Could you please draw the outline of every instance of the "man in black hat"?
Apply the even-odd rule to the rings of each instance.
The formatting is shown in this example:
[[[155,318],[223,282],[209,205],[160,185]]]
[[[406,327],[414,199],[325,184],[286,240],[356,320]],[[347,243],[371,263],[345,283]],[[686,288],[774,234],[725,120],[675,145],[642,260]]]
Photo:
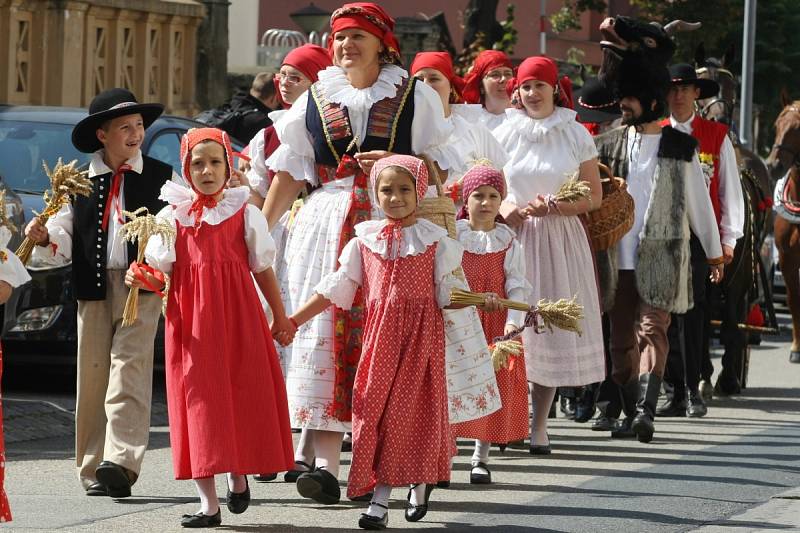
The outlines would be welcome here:
[[[136,260],[136,245],[125,242],[119,231],[124,222],[123,212],[145,207],[155,215],[165,204],[158,199],[162,185],[174,175],[171,166],[142,155],[140,148],[147,128],[164,111],[161,104],[140,104],[128,90],[116,88],[102,92],[92,100],[88,116],[76,125],[72,133],[72,142],[79,151],[92,154],[88,170],[93,192],[87,197],[77,196],[43,226],[36,217],[27,227],[24,233],[38,244],[34,251],[41,260],[57,266],[72,261],[72,274],[78,305],[78,359],[76,416],[76,464],[79,478],[89,496],[107,495],[116,498],[131,496],[130,487],[137,479],[148,442],[152,388],[153,347],[161,305],[160,299],[153,293],[141,292],[138,304],[138,318],[132,326],[122,327],[121,322],[128,291],[123,280],[129,263]]]
[[[743,234],[745,213],[743,196],[734,148],[728,136],[728,128],[724,124],[704,119],[695,112],[695,100],[717,96],[720,87],[714,80],[698,78],[693,67],[688,64],[677,64],[670,67],[671,87],[667,97],[671,116],[662,123],[697,138],[699,155],[719,230],[725,265],[732,261],[736,242]],[[666,379],[673,389],[667,400],[657,411],[658,416],[678,416],[703,417],[708,411],[699,391],[700,365],[710,323],[708,269],[705,256],[697,238],[693,236],[691,242],[694,307],[681,317],[674,317],[670,329],[670,351],[667,363]]]
[[[666,69],[644,73],[623,63],[613,81],[613,91],[620,99],[623,126],[596,137],[600,161],[611,168],[613,175],[624,178],[635,205],[633,227],[615,247],[597,254],[599,276],[604,308],[609,317],[612,378],[621,387],[626,418],[611,435],[615,437],[637,437],[640,442],[650,442],[654,433],[654,416],[668,350],[667,333],[671,312],[685,312],[692,304],[689,276],[689,229],[698,236],[711,265],[713,280],[718,283],[722,276],[722,253],[712,207],[695,150],[696,142],[692,137],[669,126],[661,127],[659,120],[666,108],[666,95],[669,85]]]

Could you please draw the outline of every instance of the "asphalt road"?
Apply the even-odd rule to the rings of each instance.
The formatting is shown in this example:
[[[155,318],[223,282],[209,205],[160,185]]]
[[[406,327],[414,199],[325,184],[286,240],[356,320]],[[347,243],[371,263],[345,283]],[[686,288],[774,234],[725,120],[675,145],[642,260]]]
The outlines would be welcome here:
[[[432,492],[430,512],[422,523],[405,523],[402,512],[406,490],[394,489],[389,527],[395,530],[408,527],[512,533],[519,531],[623,531],[672,532],[698,530],[705,532],[737,531],[800,531],[800,417],[800,366],[788,363],[788,337],[767,339],[752,351],[749,387],[742,396],[713,400],[704,419],[658,419],[655,439],[651,444],[613,440],[582,425],[561,418],[551,421],[552,456],[531,456],[525,451],[508,450],[503,454],[492,448],[491,465],[495,484],[478,489],[467,482],[471,443],[461,441],[451,489]],[[74,400],[68,388],[52,392],[37,378],[6,381],[5,395],[7,450],[6,484],[15,520],[0,527],[12,531],[179,531],[180,514],[196,511],[196,496],[191,482],[173,480],[162,391],[157,389],[150,448],[133,497],[120,501],[85,497],[74,475],[70,418]],[[244,515],[232,515],[223,507],[223,530],[247,532],[345,530],[354,528],[365,504],[346,501],[326,508],[300,498],[292,485],[274,482],[265,484],[250,483],[254,502]],[[345,474],[350,454],[343,454]],[[224,482],[219,479],[219,491],[224,494]]]

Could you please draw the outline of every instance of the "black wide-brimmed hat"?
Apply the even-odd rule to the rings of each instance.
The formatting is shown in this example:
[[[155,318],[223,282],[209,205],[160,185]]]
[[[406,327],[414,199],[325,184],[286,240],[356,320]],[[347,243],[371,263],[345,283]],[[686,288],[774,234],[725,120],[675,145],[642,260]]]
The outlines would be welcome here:
[[[669,66],[669,71],[672,85],[693,85],[700,89],[700,93],[697,99],[705,99],[713,97],[719,93],[720,85],[714,80],[702,78],[698,78],[695,70],[691,65],[684,63]]]
[[[96,130],[105,122],[114,118],[138,113],[142,115],[144,128],[148,127],[164,112],[164,105],[155,103],[139,104],[132,92],[118,87],[101,92],[93,98],[89,108],[89,116],[80,121],[72,130],[72,143],[80,151],[86,153],[92,153],[103,147],[96,134]]]
[[[575,94],[575,109],[578,115],[578,120],[583,123],[600,123],[612,121],[621,116],[618,100],[613,95],[597,78],[588,78],[583,85]]]

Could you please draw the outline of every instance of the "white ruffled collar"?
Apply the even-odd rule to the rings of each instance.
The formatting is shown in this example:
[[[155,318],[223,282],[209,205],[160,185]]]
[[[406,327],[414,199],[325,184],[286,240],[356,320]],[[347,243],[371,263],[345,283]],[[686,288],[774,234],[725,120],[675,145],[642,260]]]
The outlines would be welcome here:
[[[465,251],[475,254],[485,254],[499,252],[506,249],[516,236],[514,231],[506,225],[501,223],[496,223],[494,229],[489,231],[472,230],[467,219],[461,219],[456,222],[457,237],[459,242],[464,246]]]
[[[540,119],[531,118],[525,110],[511,108],[506,110],[506,114],[512,125],[512,128],[520,133],[527,139],[532,142],[541,142],[549,132],[557,130],[566,126],[572,121],[575,121],[576,111],[564,107],[556,106],[554,112],[547,117]]]
[[[248,202],[250,195],[250,187],[242,186],[229,189],[225,189],[223,198],[212,208],[204,208],[200,220],[210,225],[217,225],[223,222],[235,214]],[[194,191],[187,187],[168,181],[162,187],[159,198],[174,207],[173,212],[175,219],[183,226],[195,226],[195,213],[189,214],[189,210],[196,197]]]
[[[370,87],[359,89],[352,86],[347,78],[343,69],[337,66],[331,66],[318,73],[319,83],[326,98],[332,102],[343,106],[355,111],[366,111],[376,102],[396,95],[398,86],[408,77],[408,72],[397,65],[383,65],[375,83]]]
[[[434,244],[447,235],[446,230],[426,219],[418,218],[416,223],[402,229],[402,237],[396,257],[402,257],[418,255],[424,253],[430,245]],[[365,246],[385,259],[389,259],[388,240],[379,238],[380,232],[390,221],[383,219],[381,220],[371,220],[360,223],[355,226],[356,235]]]
[[[482,105],[478,104],[450,104],[451,117],[456,116],[464,119],[472,123],[480,122],[485,111]]]

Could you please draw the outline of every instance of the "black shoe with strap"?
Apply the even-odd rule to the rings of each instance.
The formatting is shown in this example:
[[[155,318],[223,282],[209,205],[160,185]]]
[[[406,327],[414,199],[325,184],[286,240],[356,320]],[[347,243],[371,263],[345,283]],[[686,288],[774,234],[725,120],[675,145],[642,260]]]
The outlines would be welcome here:
[[[470,474],[470,484],[492,484],[491,473],[486,463],[478,461],[479,462],[473,462]],[[478,470],[476,469],[481,469],[485,471],[485,473]]]
[[[295,483],[300,475],[314,470],[314,460],[311,465],[310,465],[302,461],[296,460],[295,464],[305,467],[304,471],[299,469],[294,469],[287,471],[284,475],[284,482],[291,483]]]
[[[331,505],[339,503],[341,495],[338,479],[330,473],[325,468],[318,468],[312,472],[307,472],[300,475],[297,479],[297,489],[299,494],[304,497],[312,499],[317,502],[326,505]]]
[[[185,528],[207,528],[221,526],[221,511],[219,508],[215,515],[207,515],[201,512],[191,515],[183,515],[181,522],[181,526]]]
[[[230,512],[234,514],[241,514],[249,507],[251,496],[247,476],[245,476],[246,488],[243,492],[237,493],[228,489],[227,494],[227,507]]]
[[[410,503],[412,490],[419,485],[413,485],[409,491],[407,497],[407,507],[405,511],[405,519],[410,522],[416,522],[424,518],[428,511],[430,495],[435,486],[434,484],[427,484],[425,490],[425,499],[424,503],[414,505]]]
[[[364,513],[361,514],[358,522],[359,527],[366,530],[383,530],[387,528],[388,522],[388,507],[382,504],[374,502],[370,502],[370,505],[374,505],[382,508],[387,511],[380,517],[375,516]]]

